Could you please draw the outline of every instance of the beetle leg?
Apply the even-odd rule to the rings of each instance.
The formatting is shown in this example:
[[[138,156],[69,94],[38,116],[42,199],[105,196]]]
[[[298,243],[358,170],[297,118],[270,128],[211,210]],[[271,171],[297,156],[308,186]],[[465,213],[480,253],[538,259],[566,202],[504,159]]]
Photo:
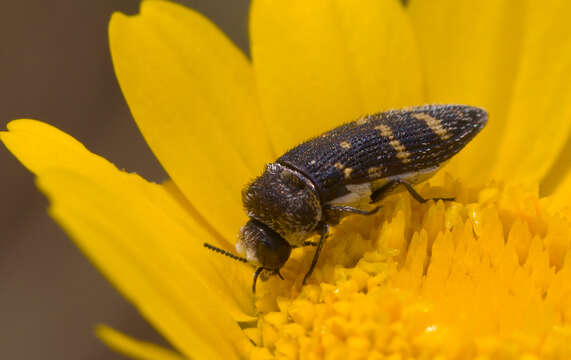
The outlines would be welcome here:
[[[448,201],[454,201],[454,198],[436,198],[426,199],[419,194],[410,184],[404,181],[396,179],[397,180],[392,180],[388,182],[378,189],[374,191],[371,195],[371,203],[379,201],[388,191],[392,190],[395,186],[400,185],[404,186],[405,188],[414,199],[421,203],[425,203],[429,200],[439,201],[437,200]]]
[[[306,247],[307,246],[318,246],[319,242],[305,241],[304,241],[302,245],[302,246]]]
[[[301,246],[305,247],[310,246],[318,246],[319,242],[308,241],[304,241],[301,245],[294,245],[290,246],[293,248],[297,248]]]
[[[380,208],[380,206],[373,208],[375,209],[369,210],[364,210],[349,206],[328,205],[325,207],[329,210],[354,214],[365,215],[371,215],[376,213]]]
[[[324,205],[324,212],[323,221],[330,225],[337,225],[343,217],[349,214],[367,215],[371,215],[376,213],[381,207],[376,207],[370,210],[364,210],[357,208],[349,206],[337,205]]]
[[[456,199],[452,198],[436,198],[426,199],[421,196],[411,185],[406,182],[400,180],[396,180],[398,184],[399,184],[403,185],[413,198],[421,203],[425,203],[429,200],[439,201],[437,200],[448,201],[453,201]]]
[[[371,201],[369,202],[371,203],[375,203],[379,201],[383,198],[397,186],[398,184],[396,180],[391,180],[384,184],[379,188],[373,191],[373,192],[370,196]]]
[[[324,242],[327,237],[328,237],[329,233],[329,225],[325,223],[322,227],[320,231],[321,232],[321,236],[310,267],[308,271],[305,275],[302,283],[304,286],[307,280],[311,275],[316,265]]]
[[[264,269],[263,267],[258,267],[255,272],[253,278],[252,292],[255,294],[256,292],[256,283],[259,276]]]

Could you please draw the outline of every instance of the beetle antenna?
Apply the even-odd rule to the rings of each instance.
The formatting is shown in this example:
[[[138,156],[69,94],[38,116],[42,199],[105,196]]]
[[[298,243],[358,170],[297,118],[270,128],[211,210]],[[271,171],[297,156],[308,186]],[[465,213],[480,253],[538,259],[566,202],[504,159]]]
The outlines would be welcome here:
[[[213,251],[229,257],[235,260],[246,263],[248,262],[247,259],[237,256],[229,252],[219,248],[207,243],[202,244],[207,248]]]
[[[256,289],[256,283],[258,278],[260,274],[264,269],[263,267],[258,267],[255,272],[253,277],[253,281],[252,290],[255,295]]]

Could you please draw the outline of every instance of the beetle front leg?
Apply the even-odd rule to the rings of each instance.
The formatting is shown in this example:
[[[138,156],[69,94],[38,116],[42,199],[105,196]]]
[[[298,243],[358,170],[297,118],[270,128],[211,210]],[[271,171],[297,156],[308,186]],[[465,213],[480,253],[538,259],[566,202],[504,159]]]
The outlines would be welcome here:
[[[329,233],[329,225],[325,223],[324,223],[321,229],[320,230],[321,236],[316,249],[311,265],[307,273],[306,273],[302,282],[302,285],[306,285],[305,284],[307,280],[311,275],[317,263],[324,242],[327,237],[328,237]]]
[[[380,206],[378,206],[370,210],[364,210],[357,208],[349,206],[335,205],[326,205],[325,207],[327,211],[328,210],[343,213],[353,214],[364,215],[372,215],[376,213],[380,208]]]
[[[348,215],[354,214],[359,215],[364,215],[366,216],[375,214],[380,208],[379,206],[374,208],[370,210],[365,210],[349,206],[339,205],[325,205],[323,208],[324,212],[323,221],[330,225],[336,225],[340,222],[342,218]]]

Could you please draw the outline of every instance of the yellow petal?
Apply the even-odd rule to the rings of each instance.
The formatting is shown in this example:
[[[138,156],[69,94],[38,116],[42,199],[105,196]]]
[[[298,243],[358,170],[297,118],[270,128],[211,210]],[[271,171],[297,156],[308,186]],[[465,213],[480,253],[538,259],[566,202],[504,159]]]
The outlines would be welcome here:
[[[161,210],[170,217],[169,221],[178,225],[165,225],[165,227],[181,226],[186,229],[183,235],[172,235],[164,241],[162,251],[167,251],[169,246],[177,244],[184,247],[171,249],[176,252],[187,251],[191,254],[203,254],[202,242],[210,242],[218,246],[223,246],[220,238],[212,236],[212,231],[208,232],[183,199],[170,183],[162,186],[145,182],[140,177],[123,173],[105,159],[88,151],[84,146],[72,137],[47,124],[33,120],[18,120],[8,123],[9,132],[0,132],[0,138],[11,152],[31,171],[39,176],[49,169],[66,169],[85,177],[108,189],[113,189],[128,181],[127,192],[131,193],[134,200],[138,198],[151,202],[157,212]],[[250,291],[251,269],[241,264],[221,258],[213,254],[207,254],[208,263],[202,261],[202,255],[192,262],[197,271],[202,271],[201,280],[207,283],[218,296],[227,302],[226,309],[239,321],[249,321],[253,313],[252,302],[252,295]],[[154,219],[150,212],[147,218]],[[182,239],[188,238],[186,245]],[[137,203],[127,205],[136,207]]]
[[[567,207],[570,211],[569,213],[571,214],[571,171],[568,171],[566,175],[557,187],[552,198],[553,201],[556,207]]]
[[[427,102],[444,103],[461,103],[484,107],[489,111],[490,117],[487,127],[458,155],[452,160],[448,168],[457,176],[471,176],[472,181],[484,179],[489,176],[505,132],[512,130],[507,127],[507,115],[520,53],[523,24],[523,12],[520,0],[451,1],[447,0],[413,0],[408,7],[417,36],[420,55],[422,60]],[[485,167],[476,165],[484,162]]]
[[[510,109],[506,124],[504,138],[498,149],[498,159],[494,173],[496,177],[539,183],[554,163],[571,134],[571,38],[569,34],[569,14],[571,14],[571,2],[564,0],[552,0],[543,2],[530,1],[526,13],[526,34],[520,55],[521,59],[515,80]],[[570,170],[571,163],[567,163],[565,167],[559,167],[557,171]]]
[[[137,192],[126,190],[138,185],[136,181],[118,183],[117,189],[107,189],[80,175],[63,170],[47,170],[38,179],[38,185],[52,200],[50,213],[76,241],[78,245],[110,280],[171,343],[186,356],[209,358],[236,358],[240,347],[249,342],[236,323],[224,309],[226,304],[209,288],[205,278],[214,274],[198,274],[196,268],[206,269],[200,263],[208,256],[206,250],[200,251],[200,246],[192,241],[185,228],[177,224],[144,197],[138,201],[134,198]],[[132,181],[137,178],[131,174]]]
[[[186,211],[170,194],[165,187],[147,182],[136,175],[121,172],[104,159],[91,153],[71,137],[46,124],[31,120],[12,121],[8,126],[10,131],[0,133],[0,138],[22,163],[38,175],[40,184],[52,202],[52,214],[72,236],[78,244],[129,299],[142,311],[145,316],[177,345],[188,343],[186,336],[189,331],[201,331],[199,318],[191,312],[201,310],[205,315],[216,308],[216,314],[210,314],[207,321],[229,327],[228,333],[232,343],[244,336],[227,314],[231,313],[239,320],[251,320],[250,270],[242,264],[218,259],[201,246],[203,241],[216,242]],[[206,301],[210,310],[203,308]]]
[[[111,170],[118,171],[113,165],[101,157],[90,152],[79,142],[67,134],[50,125],[36,120],[25,119],[8,122],[7,132],[0,132],[0,139],[8,149],[27,169],[37,175],[52,168],[70,168],[80,174],[87,176],[97,176],[100,181],[109,181],[108,175]]]
[[[386,109],[423,102],[420,68],[412,31],[400,3],[395,0],[366,0],[357,2],[344,0],[326,1],[293,0],[289,1],[257,0],[252,4],[250,28],[252,55],[262,110],[276,151],[280,153],[300,142],[343,123],[354,120],[360,116]]]
[[[135,119],[146,140],[172,179],[201,214],[228,239],[233,239],[246,217],[241,209],[240,191],[242,186],[262,169],[262,165],[270,159],[270,148],[260,120],[251,66],[243,53],[222,34],[218,28],[200,14],[176,4],[162,1],[143,1],[140,15],[130,17],[117,13],[113,15],[109,27],[110,45],[115,70],[124,95]]]
[[[555,193],[565,183],[571,174],[571,136],[570,136],[548,173],[543,179],[541,183],[541,193],[548,195]]]
[[[183,360],[184,358],[178,354],[154,344],[137,340],[130,337],[105,325],[99,325],[96,329],[97,336],[109,346],[124,355],[132,358],[148,360]]]

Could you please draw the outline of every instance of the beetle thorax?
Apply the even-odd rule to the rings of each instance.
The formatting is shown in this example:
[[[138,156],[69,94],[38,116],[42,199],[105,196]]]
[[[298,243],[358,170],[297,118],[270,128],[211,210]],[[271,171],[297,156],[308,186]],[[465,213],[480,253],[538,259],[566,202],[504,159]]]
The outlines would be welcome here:
[[[322,209],[320,200],[313,184],[301,173],[276,163],[267,164],[265,172],[244,189],[241,197],[248,216],[261,222],[268,226],[280,235],[293,246],[301,244],[314,230],[322,218]]]

